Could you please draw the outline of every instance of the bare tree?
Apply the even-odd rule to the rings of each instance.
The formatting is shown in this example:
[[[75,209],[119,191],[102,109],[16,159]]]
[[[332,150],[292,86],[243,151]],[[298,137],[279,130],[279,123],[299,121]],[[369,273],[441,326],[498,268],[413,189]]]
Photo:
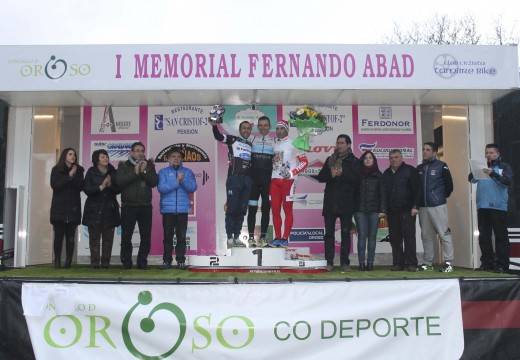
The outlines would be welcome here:
[[[498,17],[494,19],[494,25],[493,33],[490,39],[489,43],[493,45],[511,45],[518,44],[520,39],[519,33],[515,30],[517,27],[516,21],[509,30],[504,25],[502,16],[498,16]]]
[[[472,45],[483,44],[483,39],[478,30],[478,25],[475,19],[472,15],[466,15],[461,18],[450,17],[446,14],[435,14],[432,18],[422,23],[413,22],[409,27],[404,28],[395,22],[393,34],[385,37],[383,41],[387,43],[410,44],[423,44]],[[517,44],[519,39],[518,32],[515,32],[515,27],[509,30],[504,25],[501,17],[495,20],[494,32],[492,36],[487,40],[486,44]]]

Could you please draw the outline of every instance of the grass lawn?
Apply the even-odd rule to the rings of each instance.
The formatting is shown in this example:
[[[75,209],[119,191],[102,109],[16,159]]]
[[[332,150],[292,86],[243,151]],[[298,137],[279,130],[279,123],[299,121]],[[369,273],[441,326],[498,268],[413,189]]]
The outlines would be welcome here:
[[[144,271],[136,269],[124,270],[116,264],[109,269],[93,269],[87,265],[73,265],[71,269],[56,269],[50,264],[46,265],[36,265],[18,269],[8,268],[0,273],[0,279],[8,280],[35,281],[50,281],[54,282],[65,281],[97,281],[95,280],[114,282],[139,281],[162,282],[202,282],[206,281],[215,282],[233,282],[242,280],[246,282],[265,282],[295,281],[344,280],[348,281],[365,280],[398,279],[419,279],[458,278],[518,278],[518,274],[500,274],[488,272],[477,271],[465,268],[455,268],[452,273],[430,272],[418,271],[414,273],[405,271],[390,271],[389,266],[375,267],[375,271],[369,272],[359,272],[356,267],[350,272],[342,272],[340,267],[335,267],[333,271],[315,274],[269,273],[213,272],[194,272],[187,270],[183,271],[175,269],[161,270],[156,266],[149,266],[149,270]]]

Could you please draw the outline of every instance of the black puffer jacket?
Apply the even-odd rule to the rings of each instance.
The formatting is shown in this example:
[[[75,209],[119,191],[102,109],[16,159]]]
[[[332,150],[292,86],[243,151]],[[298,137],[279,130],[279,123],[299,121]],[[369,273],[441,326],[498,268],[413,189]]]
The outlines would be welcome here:
[[[50,220],[51,224],[62,223],[66,223],[75,225],[79,225],[81,221],[81,201],[80,194],[83,189],[84,184],[84,180],[83,176],[84,170],[81,166],[77,165],[77,169],[73,177],[69,177],[70,169],[65,165],[59,168],[56,165],[51,172],[50,184],[53,191],[50,215]]]
[[[420,200],[420,183],[418,171],[413,167],[403,162],[394,173],[390,167],[383,173],[387,194],[387,205],[389,211],[401,212],[405,212],[415,208],[418,209]]]
[[[323,215],[328,214],[343,214],[354,213],[355,195],[359,188],[359,184],[361,176],[360,170],[360,161],[351,153],[342,160],[342,174],[333,178],[331,172],[329,165],[329,157],[325,162],[318,176],[319,182],[325,182],[326,184],[324,196]]]
[[[356,211],[363,212],[370,212],[387,213],[387,203],[386,190],[382,174],[379,170],[371,172],[368,176],[362,176],[361,179],[359,192],[357,194]]]
[[[82,224],[93,228],[102,229],[112,228],[121,225],[119,207],[116,195],[121,192],[116,182],[116,169],[109,163],[107,174],[103,174],[97,166],[92,167],[86,172],[85,181],[84,193],[88,196],[85,204]],[[111,180],[111,186],[101,190],[99,187],[103,182],[106,175],[110,176]]]

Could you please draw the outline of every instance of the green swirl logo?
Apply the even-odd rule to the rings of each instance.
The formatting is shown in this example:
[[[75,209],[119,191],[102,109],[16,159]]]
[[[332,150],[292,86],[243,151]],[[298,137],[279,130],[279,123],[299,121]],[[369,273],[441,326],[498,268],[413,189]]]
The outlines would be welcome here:
[[[56,60],[56,56],[52,55],[50,59],[46,64],[45,69],[45,73],[47,77],[54,80],[54,79],[58,79],[60,78],[66,73],[67,69],[67,63],[62,59],[60,59]]]
[[[149,305],[153,299],[152,294],[148,291],[143,291],[139,293],[137,303],[129,310],[124,319],[122,326],[122,334],[125,345],[132,355],[139,359],[148,360],[157,360],[165,358],[174,353],[180,345],[186,334],[186,318],[182,310],[176,305],[169,303],[163,303],[159,304],[152,309],[146,318],[142,319],[140,323],[140,329],[148,334],[153,331],[155,327],[155,323],[152,317],[157,311],[164,310],[171,312],[176,317],[179,322],[180,328],[179,336],[174,346],[161,355],[153,356],[149,356],[140,352],[133,344],[129,330],[129,322],[132,315],[136,308],[140,305]]]

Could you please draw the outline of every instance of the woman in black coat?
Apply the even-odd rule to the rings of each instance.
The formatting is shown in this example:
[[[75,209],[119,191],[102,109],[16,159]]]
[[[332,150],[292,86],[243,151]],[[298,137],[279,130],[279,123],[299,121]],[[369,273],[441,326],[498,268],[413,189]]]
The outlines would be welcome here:
[[[61,258],[63,239],[65,236],[66,250],[66,256],[64,268],[69,269],[71,265],[74,249],[76,227],[81,223],[81,201],[80,194],[83,189],[84,181],[83,176],[84,170],[77,162],[77,152],[72,148],[67,148],[62,151],[57,164],[52,168],[50,182],[53,191],[51,208],[50,213],[50,221],[54,228],[54,242],[53,244],[55,256],[54,263],[55,268],[61,268]]]
[[[120,218],[119,205],[115,196],[121,191],[115,182],[116,178],[116,170],[109,162],[109,157],[106,150],[102,149],[93,152],[92,157],[93,166],[88,170],[85,179],[84,193],[88,196],[85,204],[82,224],[88,226],[89,234],[89,244],[91,256],[91,266],[96,269],[100,267],[104,268],[108,268],[110,263],[115,227],[120,226]],[[99,244],[102,243],[101,250]]]
[[[358,235],[358,248],[359,270],[362,271],[366,270],[373,271],[373,264],[375,255],[376,241],[376,237],[380,218],[384,217],[387,211],[387,205],[386,190],[383,181],[382,174],[378,167],[377,159],[372,152],[367,151],[360,157],[361,165],[361,173],[362,177],[359,191],[356,203],[356,210],[354,214]],[[366,258],[367,262],[365,266],[365,255],[367,251]]]

